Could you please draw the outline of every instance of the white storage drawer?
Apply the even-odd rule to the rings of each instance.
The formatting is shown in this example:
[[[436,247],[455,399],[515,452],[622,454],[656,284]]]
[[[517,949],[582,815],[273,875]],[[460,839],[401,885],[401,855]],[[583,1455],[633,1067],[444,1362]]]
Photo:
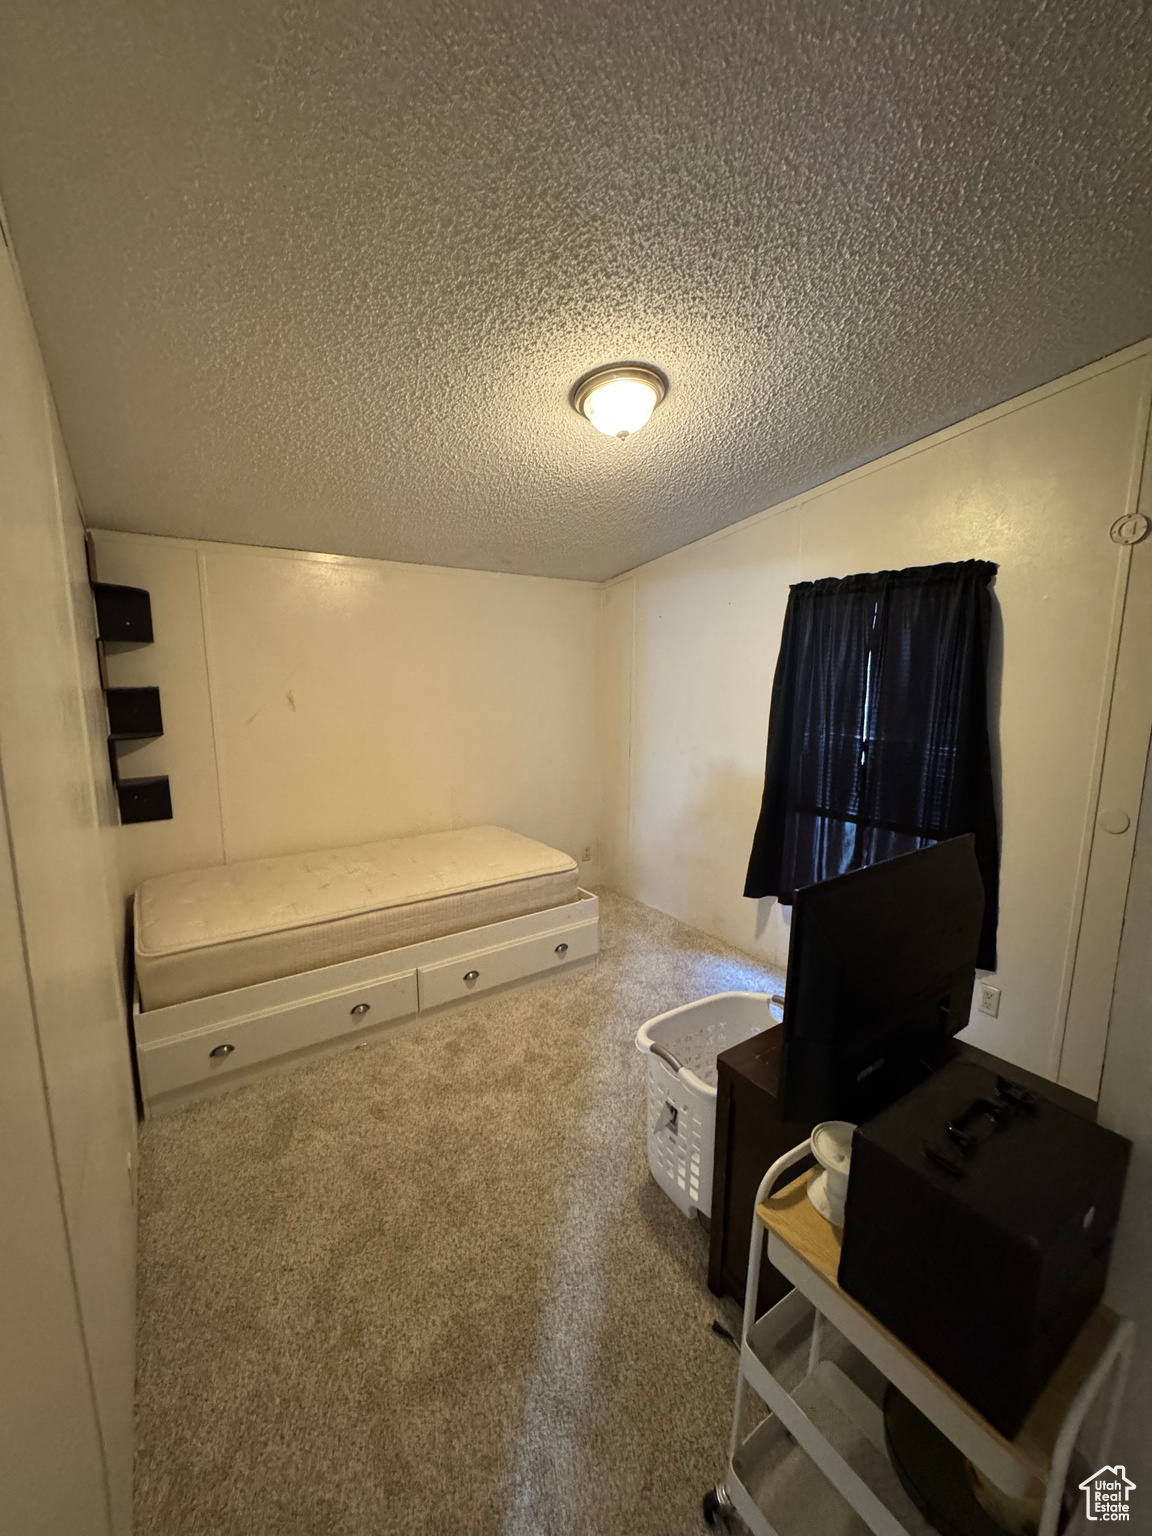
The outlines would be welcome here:
[[[235,1021],[139,1045],[138,1056],[145,1100],[247,1067],[417,1011],[418,993],[415,969],[293,1006],[275,1009]]]
[[[419,1002],[422,1010],[462,998],[498,985],[548,971],[576,960],[591,957],[598,952],[599,927],[596,921],[479,951],[455,959],[418,968]]]

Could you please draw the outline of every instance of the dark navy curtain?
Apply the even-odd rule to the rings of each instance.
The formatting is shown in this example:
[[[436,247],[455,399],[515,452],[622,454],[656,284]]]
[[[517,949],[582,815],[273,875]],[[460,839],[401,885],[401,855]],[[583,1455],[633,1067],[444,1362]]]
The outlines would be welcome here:
[[[967,832],[973,833],[987,900],[978,965],[995,969],[999,856],[987,714],[987,665],[994,563],[969,561],[800,583],[790,590],[771,702],[764,795],[747,874],[746,897],[776,896],[786,905],[806,885]]]

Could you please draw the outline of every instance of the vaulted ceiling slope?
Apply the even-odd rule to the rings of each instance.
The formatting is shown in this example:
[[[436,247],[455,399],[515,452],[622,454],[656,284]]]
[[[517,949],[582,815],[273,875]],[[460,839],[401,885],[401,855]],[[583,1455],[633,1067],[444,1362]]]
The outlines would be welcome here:
[[[903,0],[869,6],[793,0],[220,0],[145,5],[136,0],[7,0],[0,14],[0,185],[89,521],[98,526],[557,576],[604,578],[713,531],[855,464],[1152,333],[1152,220],[1149,195],[1151,27],[1141,5]],[[628,358],[659,363],[672,388],[647,430],[626,444],[601,437],[568,406],[569,386],[588,367]]]

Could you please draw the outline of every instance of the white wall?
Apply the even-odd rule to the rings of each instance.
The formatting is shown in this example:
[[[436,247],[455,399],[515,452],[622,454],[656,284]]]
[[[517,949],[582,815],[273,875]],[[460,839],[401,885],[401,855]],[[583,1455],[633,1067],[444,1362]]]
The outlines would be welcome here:
[[[135,1122],[122,977],[122,927],[114,867],[117,836],[104,743],[104,718],[81,522],[32,328],[6,242],[0,249],[0,513],[4,550],[0,568],[0,836],[0,1275],[0,1531],[15,1536],[127,1533],[131,1528],[134,1376],[135,1218],[129,1159],[135,1152]]]
[[[1134,1319],[1138,1326],[1135,1358],[1119,1426],[1115,1458],[1126,1466],[1137,1487],[1132,1504],[1143,1512],[1152,1509],[1152,1289],[1152,1221],[1148,1220],[1152,1204],[1152,761],[1150,757],[1124,926],[1124,932],[1099,1103],[1099,1121],[1134,1141],[1125,1197],[1110,1270],[1108,1300],[1118,1312]]]
[[[59,1194],[52,1128],[39,1054],[36,1020],[25,964],[16,890],[7,841],[8,824],[0,801],[0,997],[4,1071],[0,1079],[0,1221],[4,1235],[0,1255],[0,1531],[6,1536],[64,1536],[72,1530],[109,1531],[107,1485],[97,1416],[94,1409],[83,1326],[71,1270],[68,1233]]]
[[[151,592],[155,645],[119,648],[107,661],[111,683],[160,685],[165,735],[122,755],[122,774],[168,773],[175,818],[123,829],[125,892],[147,876],[202,865],[483,823],[503,824],[583,858],[582,879],[594,880],[599,827],[600,770],[595,703],[599,591],[589,584],[96,531],[93,536],[100,579],[145,587]]]
[[[628,787],[606,800],[604,867],[623,891],[779,965],[787,959],[787,922],[774,901],[750,902],[740,894],[762,789],[770,692],[789,583],[828,576],[977,557],[999,562],[993,676],[1000,676],[998,712],[1002,781],[1002,881],[998,984],[1003,993],[999,1020],[977,1015],[970,1037],[1021,1065],[1095,1094],[1110,998],[1111,966],[1104,967],[1078,1016],[1081,1047],[1059,1070],[1130,553],[1109,539],[1112,521],[1135,506],[1148,419],[1152,354],[1139,347],[876,462],[724,532],[643,567],[607,587],[602,624],[602,671],[622,679],[601,700],[607,783]],[[1130,836],[1116,846],[1130,858]]]
[[[632,671],[630,661],[633,639],[635,582],[625,581],[606,586],[602,594],[598,652],[597,697],[602,773],[601,796],[601,877],[609,887],[622,891],[631,890],[631,811]]]

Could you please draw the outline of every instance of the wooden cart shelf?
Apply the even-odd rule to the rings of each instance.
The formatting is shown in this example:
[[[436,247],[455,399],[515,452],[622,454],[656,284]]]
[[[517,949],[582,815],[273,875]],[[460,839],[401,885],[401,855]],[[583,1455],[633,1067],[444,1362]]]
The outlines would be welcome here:
[[[880,1389],[889,1383],[993,1485],[1011,1500],[1030,1496],[1043,1501],[1037,1536],[1056,1536],[1070,1462],[1090,1407],[1110,1385],[1098,1455],[1103,1461],[1115,1424],[1133,1339],[1133,1325],[1103,1306],[1093,1313],[1012,1440],[1005,1437],[838,1284],[841,1233],[819,1214],[808,1199],[809,1171],[775,1187],[811,1155],[807,1139],[778,1159],[766,1173],[757,1194],[750,1248],[738,1380],[726,1480],[704,1497],[705,1518],[716,1525],[736,1511],[756,1536],[780,1536],[754,1492],[759,1467],[767,1466],[783,1431],[876,1536],[909,1536],[925,1526],[905,1499],[893,1498],[884,1421],[878,1399],[848,1377],[828,1355],[828,1343],[850,1350],[872,1373]],[[886,1472],[877,1482],[875,1456],[855,1462],[823,1433],[809,1408],[823,1394],[845,1410]],[[798,1324],[812,1323],[807,1374],[790,1389],[773,1363],[774,1354]],[[768,1260],[796,1289],[757,1318],[759,1273],[765,1246]],[[743,1404],[750,1389],[771,1411],[750,1435],[743,1432]]]
[[[818,1213],[807,1196],[808,1183],[820,1172],[816,1169],[802,1175],[758,1205],[756,1213],[764,1228],[823,1280],[878,1335],[897,1351],[986,1436],[998,1444],[1028,1475],[1046,1481],[1058,1435],[1070,1407],[1115,1336],[1122,1319],[1102,1305],[1094,1311],[1025,1420],[1016,1438],[1008,1440],[979,1414],[975,1409],[838,1285],[838,1274],[841,1246],[841,1232]]]

